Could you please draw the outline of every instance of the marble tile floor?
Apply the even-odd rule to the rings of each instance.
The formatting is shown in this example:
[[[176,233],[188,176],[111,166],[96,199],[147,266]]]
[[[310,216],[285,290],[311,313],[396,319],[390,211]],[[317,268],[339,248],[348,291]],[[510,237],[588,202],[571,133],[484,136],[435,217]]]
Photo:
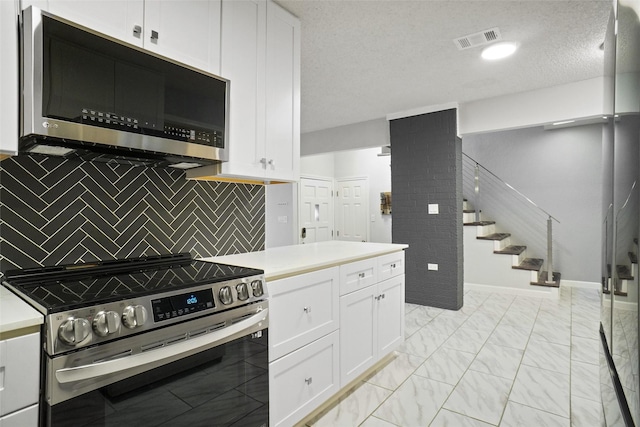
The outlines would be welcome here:
[[[343,397],[339,403],[308,424],[315,427],[336,426],[390,427],[394,426],[475,427],[542,427],[547,426],[592,427],[601,425],[601,412],[599,370],[599,338],[600,296],[597,290],[562,287],[558,300],[476,291],[465,292],[463,308],[456,312],[406,303],[405,324],[405,342],[398,350],[394,359]]]

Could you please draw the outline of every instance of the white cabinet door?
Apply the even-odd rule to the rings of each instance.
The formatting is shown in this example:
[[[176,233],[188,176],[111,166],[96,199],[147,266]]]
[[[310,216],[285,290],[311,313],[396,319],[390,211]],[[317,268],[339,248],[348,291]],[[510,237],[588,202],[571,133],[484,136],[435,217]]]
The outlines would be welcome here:
[[[403,274],[382,282],[377,285],[378,298],[377,313],[378,359],[382,358],[398,347],[404,340],[404,294],[405,276]]]
[[[221,0],[146,0],[145,5],[145,23],[143,31],[144,37],[143,44],[144,48],[159,54],[186,64],[218,75],[220,71],[220,46]]]
[[[220,71],[220,38],[221,0],[91,0],[48,0],[48,11],[59,16],[115,38],[189,65],[218,75]]]
[[[142,28],[144,24],[144,0],[96,0],[92,1],[82,0],[48,0],[48,11],[53,14],[77,23],[96,31],[140,47],[144,44],[141,32],[136,31],[136,27]]]
[[[39,392],[39,378],[40,370],[39,366],[40,354],[40,333],[35,333],[0,341],[0,417],[32,405],[38,402]]]
[[[371,286],[354,292],[340,298],[340,368],[341,388],[356,378],[376,362],[378,341],[375,325],[377,299],[376,286]]]
[[[222,174],[229,177],[264,177],[264,163],[260,161],[264,156],[265,108],[264,94],[265,90],[266,7],[266,0],[245,1],[223,0],[222,5],[221,68],[221,76],[230,80],[229,145],[229,162],[223,163]]]
[[[274,281],[268,284],[270,296],[269,360],[273,361],[337,329],[339,325],[339,282],[338,267],[326,269]]]
[[[273,180],[297,181],[299,177],[300,133],[300,26],[299,20],[271,1],[267,3],[266,70],[266,144],[264,157],[266,161],[266,178]]]
[[[6,156],[17,154],[18,146],[18,128],[19,82],[18,71],[19,67],[18,40],[18,20],[19,6],[17,1],[9,0],[0,1],[0,50],[2,54],[2,62],[0,69],[0,161]]]
[[[270,364],[269,369],[269,387],[270,425],[279,427],[292,426],[338,391],[340,387],[340,382],[338,365],[339,361],[339,345],[338,332],[335,331],[290,354]]]

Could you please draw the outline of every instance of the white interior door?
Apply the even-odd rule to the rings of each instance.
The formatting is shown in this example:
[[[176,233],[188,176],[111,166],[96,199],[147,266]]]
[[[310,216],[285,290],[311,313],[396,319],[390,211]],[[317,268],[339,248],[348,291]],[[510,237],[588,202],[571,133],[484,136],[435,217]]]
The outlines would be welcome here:
[[[358,178],[356,179],[340,179],[336,180],[336,238],[340,240],[364,242],[369,241],[368,230],[369,232],[368,221],[369,212],[368,197],[368,178]]]
[[[332,240],[333,228],[333,183],[331,179],[300,178],[299,205],[300,209],[299,216],[299,228],[298,232],[299,242],[303,244],[323,241]]]

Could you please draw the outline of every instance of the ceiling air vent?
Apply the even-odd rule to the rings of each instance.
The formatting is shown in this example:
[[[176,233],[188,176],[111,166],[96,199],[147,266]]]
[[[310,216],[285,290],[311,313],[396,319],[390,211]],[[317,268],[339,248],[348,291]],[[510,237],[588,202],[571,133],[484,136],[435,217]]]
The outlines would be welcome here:
[[[488,44],[502,39],[499,28],[496,27],[491,29],[486,30],[476,33],[464,36],[453,40],[459,50],[465,50],[471,48]]]

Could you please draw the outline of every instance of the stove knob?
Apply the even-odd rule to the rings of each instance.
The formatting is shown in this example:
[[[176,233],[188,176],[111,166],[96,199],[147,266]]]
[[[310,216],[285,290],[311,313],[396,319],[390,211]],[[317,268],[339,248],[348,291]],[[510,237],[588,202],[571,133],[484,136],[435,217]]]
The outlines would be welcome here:
[[[264,293],[263,285],[261,280],[256,280],[251,282],[252,292],[255,297],[259,297],[263,295]]]
[[[118,332],[121,324],[120,317],[117,312],[111,311],[102,311],[97,313],[93,321],[93,329],[95,333],[99,336],[104,337],[110,334]]]
[[[124,310],[122,316],[122,322],[126,327],[131,329],[142,326],[146,322],[147,318],[147,312],[145,308],[141,305],[135,305],[133,306],[127,306]]]
[[[233,301],[233,299],[231,289],[229,286],[225,286],[220,289],[219,294],[219,298],[221,302],[225,305],[230,305]]]
[[[236,290],[238,295],[238,299],[242,301],[247,300],[249,297],[249,292],[248,287],[246,283],[241,283],[237,285],[236,286]]]
[[[70,317],[61,324],[58,331],[58,336],[60,340],[67,344],[73,345],[78,344],[88,337],[91,332],[91,325],[88,320],[81,318],[75,319],[77,318]]]

